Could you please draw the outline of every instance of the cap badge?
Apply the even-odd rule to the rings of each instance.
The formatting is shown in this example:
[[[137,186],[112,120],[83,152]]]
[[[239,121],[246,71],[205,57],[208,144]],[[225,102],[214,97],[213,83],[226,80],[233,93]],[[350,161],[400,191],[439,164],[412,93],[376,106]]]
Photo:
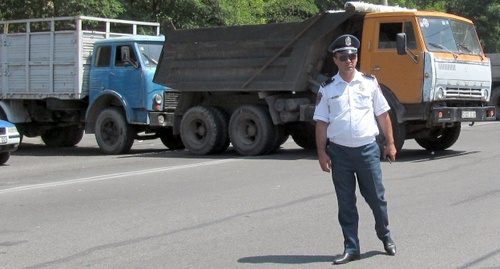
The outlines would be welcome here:
[[[351,39],[349,36],[345,38],[345,45],[347,46],[351,46],[352,42],[351,44]]]

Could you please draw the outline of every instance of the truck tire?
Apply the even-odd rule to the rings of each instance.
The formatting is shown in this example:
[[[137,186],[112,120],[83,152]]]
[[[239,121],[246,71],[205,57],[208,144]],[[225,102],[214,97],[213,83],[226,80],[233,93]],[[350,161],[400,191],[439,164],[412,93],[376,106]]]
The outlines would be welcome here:
[[[451,127],[445,128],[441,128],[438,130],[432,131],[428,137],[420,138],[415,138],[415,141],[422,147],[430,151],[439,151],[444,150],[450,147],[458,140],[461,130],[461,124],[459,123]]]
[[[170,127],[169,129],[161,130],[159,134],[160,139],[161,141],[168,149],[173,150],[177,150],[184,149],[185,147],[183,143],[180,135],[175,135],[174,136],[173,131]]]
[[[289,130],[292,138],[297,145],[305,149],[316,149],[315,126],[315,125],[308,122],[300,122],[292,125]]]
[[[6,163],[10,157],[10,152],[2,152],[4,153],[0,153],[0,165],[2,165]]]
[[[65,146],[68,147],[72,147],[78,144],[82,139],[84,135],[84,129],[82,129],[76,126],[72,127],[68,127],[66,130],[68,133],[68,135],[65,142]]]
[[[275,152],[279,149],[281,145],[285,143],[289,136],[289,135],[286,130],[286,128],[282,125],[274,125],[275,133],[276,133],[274,141],[268,151],[265,152],[265,154],[270,154]]]
[[[197,155],[204,155],[216,152],[221,145],[223,139],[224,133],[221,121],[216,111],[212,108],[201,106],[196,106],[189,109],[182,118],[180,130],[182,140],[186,148],[191,153]]]
[[[244,105],[235,110],[232,115],[229,122],[229,134],[230,140],[234,148],[240,155],[251,156],[261,155],[271,151],[274,145],[277,140],[277,136],[274,125],[266,107],[254,105]]]
[[[72,147],[79,143],[83,137],[85,131],[77,126],[70,126],[68,127],[60,127],[49,129],[45,133],[41,135],[42,140],[47,146],[52,147]]]
[[[224,152],[228,148],[230,144],[230,140],[228,131],[229,121],[229,115],[223,110],[217,107],[211,107],[211,109],[213,109],[214,114],[219,122],[220,128],[219,127],[219,132],[220,132],[218,136],[219,141],[216,142],[217,145],[214,148],[212,152],[214,154],[218,154]]]
[[[100,149],[104,154],[114,155],[128,152],[134,143],[135,135],[134,128],[128,124],[122,111],[120,108],[111,107],[102,111],[99,115],[96,121],[95,136]]]
[[[391,121],[391,125],[392,125],[394,144],[395,142],[395,147],[398,153],[400,152],[403,147],[406,137],[406,128],[404,124],[398,122],[395,114],[393,109],[392,108],[388,111]],[[385,147],[385,137],[382,130],[377,121],[377,123],[379,130],[379,135],[377,135],[376,140],[376,141],[380,148],[381,152],[382,153]]]

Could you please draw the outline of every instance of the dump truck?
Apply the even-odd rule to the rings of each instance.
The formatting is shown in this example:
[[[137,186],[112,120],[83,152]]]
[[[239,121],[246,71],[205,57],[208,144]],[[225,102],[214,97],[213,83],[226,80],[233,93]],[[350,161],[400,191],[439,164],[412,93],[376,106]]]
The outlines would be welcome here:
[[[418,144],[428,150],[444,150],[453,145],[459,137],[462,123],[495,120],[495,108],[487,105],[491,91],[491,77],[490,62],[483,52],[472,21],[452,14],[430,11],[421,11],[352,2],[348,2],[343,11],[326,11],[302,22],[220,27],[181,30],[165,23],[164,31],[166,38],[153,82],[170,87],[181,94],[173,116],[173,132],[180,135],[184,145],[193,154],[215,154],[225,151],[231,143],[236,152],[242,155],[259,155],[274,152],[290,137],[302,148],[315,149],[315,129],[312,117],[315,109],[316,97],[320,84],[335,75],[337,69],[327,48],[339,35],[352,34],[360,40],[358,69],[362,72],[376,77],[389,104],[396,148],[400,151],[406,139],[415,139]],[[377,140],[382,147],[385,139],[380,134]]]
[[[76,145],[82,139],[84,132],[94,134],[101,151],[106,154],[118,154],[127,152],[132,146],[135,139],[153,139],[160,138],[164,145],[171,149],[184,148],[180,137],[173,135],[172,124],[166,124],[167,112],[173,113],[176,106],[178,94],[164,86],[153,83],[153,77],[165,38],[160,34],[160,23],[131,21],[83,16],[0,21],[0,118],[13,122],[23,136],[32,137],[40,136],[46,145],[54,147],[70,147]]]
[[[495,106],[496,110],[496,119],[500,121],[500,53],[496,53],[492,54],[487,54],[487,57],[489,57],[491,61],[492,84],[492,89],[490,101],[489,105]]]

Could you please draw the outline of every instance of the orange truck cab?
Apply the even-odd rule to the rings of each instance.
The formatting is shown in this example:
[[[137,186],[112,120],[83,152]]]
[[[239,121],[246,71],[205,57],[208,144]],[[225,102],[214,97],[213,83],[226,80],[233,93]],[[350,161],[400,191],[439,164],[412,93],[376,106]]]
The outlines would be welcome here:
[[[366,14],[363,27],[360,66],[361,71],[376,76],[392,108],[392,115],[396,144],[402,145],[405,139],[414,138],[420,146],[430,150],[440,150],[450,147],[458,138],[462,122],[486,121],[495,119],[494,107],[487,107],[491,92],[491,77],[490,62],[483,52],[473,24],[470,20],[446,13],[425,11],[402,11],[400,12],[375,12]]]

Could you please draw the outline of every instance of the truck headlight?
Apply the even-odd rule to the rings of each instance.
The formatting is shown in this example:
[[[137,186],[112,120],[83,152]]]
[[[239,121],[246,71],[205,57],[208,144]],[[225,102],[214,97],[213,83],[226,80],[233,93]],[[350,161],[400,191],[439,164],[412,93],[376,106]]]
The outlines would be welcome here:
[[[490,94],[488,89],[483,89],[483,98],[486,102],[488,99]]]
[[[162,99],[163,99],[161,95],[160,94],[156,94],[155,96],[154,94],[153,103],[153,109],[157,111],[161,111],[162,109],[161,110]]]
[[[439,87],[436,92],[436,96],[435,94],[437,100],[439,100],[444,99],[444,98],[446,94],[445,89],[441,87]]]

